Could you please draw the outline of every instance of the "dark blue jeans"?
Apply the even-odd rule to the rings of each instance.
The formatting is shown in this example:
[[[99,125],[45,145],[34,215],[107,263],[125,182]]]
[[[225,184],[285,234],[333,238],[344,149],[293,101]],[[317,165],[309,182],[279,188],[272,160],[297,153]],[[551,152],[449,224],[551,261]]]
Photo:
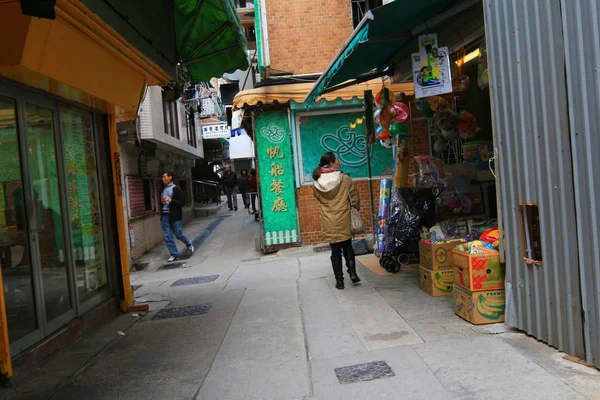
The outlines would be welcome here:
[[[178,257],[179,255],[176,244],[173,238],[173,234],[188,247],[192,245],[191,241],[186,237],[182,230],[182,221],[177,221],[170,223],[168,215],[161,215],[161,224],[163,232],[165,243],[171,255]]]
[[[330,247],[332,251],[331,255],[334,257],[341,257],[343,252],[344,248],[351,247],[352,245],[352,239],[348,239],[348,240],[342,242],[334,243],[330,243]]]

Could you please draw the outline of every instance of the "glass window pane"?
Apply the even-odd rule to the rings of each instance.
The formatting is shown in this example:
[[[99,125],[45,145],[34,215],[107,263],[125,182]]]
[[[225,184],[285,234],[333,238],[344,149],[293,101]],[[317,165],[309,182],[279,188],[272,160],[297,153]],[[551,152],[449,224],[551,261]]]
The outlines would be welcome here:
[[[36,304],[34,299],[29,246],[21,170],[19,145],[16,119],[15,104],[13,100],[0,97],[0,259],[3,281],[9,337],[11,343],[37,330]]]
[[[44,296],[44,304],[46,311],[46,320],[51,321],[73,308],[69,288],[69,278],[65,253],[64,235],[57,167],[55,144],[55,134],[53,122],[53,112],[48,109],[30,104],[26,104],[26,113],[28,140],[27,146],[29,154],[28,165],[33,187],[34,215],[30,216],[31,220],[30,227],[37,232]]]
[[[61,105],[61,122],[63,130],[66,176],[73,248],[76,260],[76,268],[77,288],[80,300],[85,301],[107,285],[107,278],[102,221],[99,195],[97,166],[93,133],[93,122],[91,113],[72,107]]]

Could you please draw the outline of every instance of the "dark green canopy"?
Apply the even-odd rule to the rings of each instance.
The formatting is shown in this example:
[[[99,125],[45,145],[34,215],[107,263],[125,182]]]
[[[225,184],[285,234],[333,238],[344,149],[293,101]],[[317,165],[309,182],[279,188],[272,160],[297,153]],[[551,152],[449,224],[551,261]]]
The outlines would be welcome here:
[[[220,77],[225,73],[232,73],[238,69],[244,70],[248,68],[247,49],[247,43],[244,31],[232,0],[174,0],[175,31],[178,59],[179,63],[187,69],[192,83],[207,81],[214,77]]]

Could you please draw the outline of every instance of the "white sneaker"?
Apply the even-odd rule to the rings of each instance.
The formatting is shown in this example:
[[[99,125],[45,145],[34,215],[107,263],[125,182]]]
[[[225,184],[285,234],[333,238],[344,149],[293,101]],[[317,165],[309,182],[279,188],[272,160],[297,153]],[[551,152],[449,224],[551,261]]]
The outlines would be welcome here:
[[[171,256],[167,259],[167,262],[172,262],[180,259],[178,258],[180,257],[174,256],[173,255]]]
[[[193,245],[193,244],[189,246],[188,249],[191,253],[194,253],[195,249]]]

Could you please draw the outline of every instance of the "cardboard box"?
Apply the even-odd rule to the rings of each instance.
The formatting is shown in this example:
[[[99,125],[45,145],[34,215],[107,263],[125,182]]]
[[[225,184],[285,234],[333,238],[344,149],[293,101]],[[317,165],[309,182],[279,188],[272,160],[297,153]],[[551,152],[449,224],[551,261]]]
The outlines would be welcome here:
[[[452,295],[453,291],[453,282],[454,284],[453,270],[449,269],[434,271],[421,267],[420,268],[420,284],[421,290],[433,297],[448,296]]]
[[[475,325],[498,323],[504,322],[505,318],[505,290],[480,291],[473,292],[454,284],[454,302],[455,314],[467,321]]]
[[[419,258],[420,266],[427,269],[435,271],[437,270],[452,269],[453,265],[453,255],[452,250],[462,242],[457,242],[442,244],[426,244],[423,240],[419,244]]]
[[[459,285],[471,291],[478,291],[500,289],[505,288],[505,267],[500,263],[498,251],[490,251],[490,253],[480,254],[470,254],[455,250],[453,252],[454,274],[455,284]]]

